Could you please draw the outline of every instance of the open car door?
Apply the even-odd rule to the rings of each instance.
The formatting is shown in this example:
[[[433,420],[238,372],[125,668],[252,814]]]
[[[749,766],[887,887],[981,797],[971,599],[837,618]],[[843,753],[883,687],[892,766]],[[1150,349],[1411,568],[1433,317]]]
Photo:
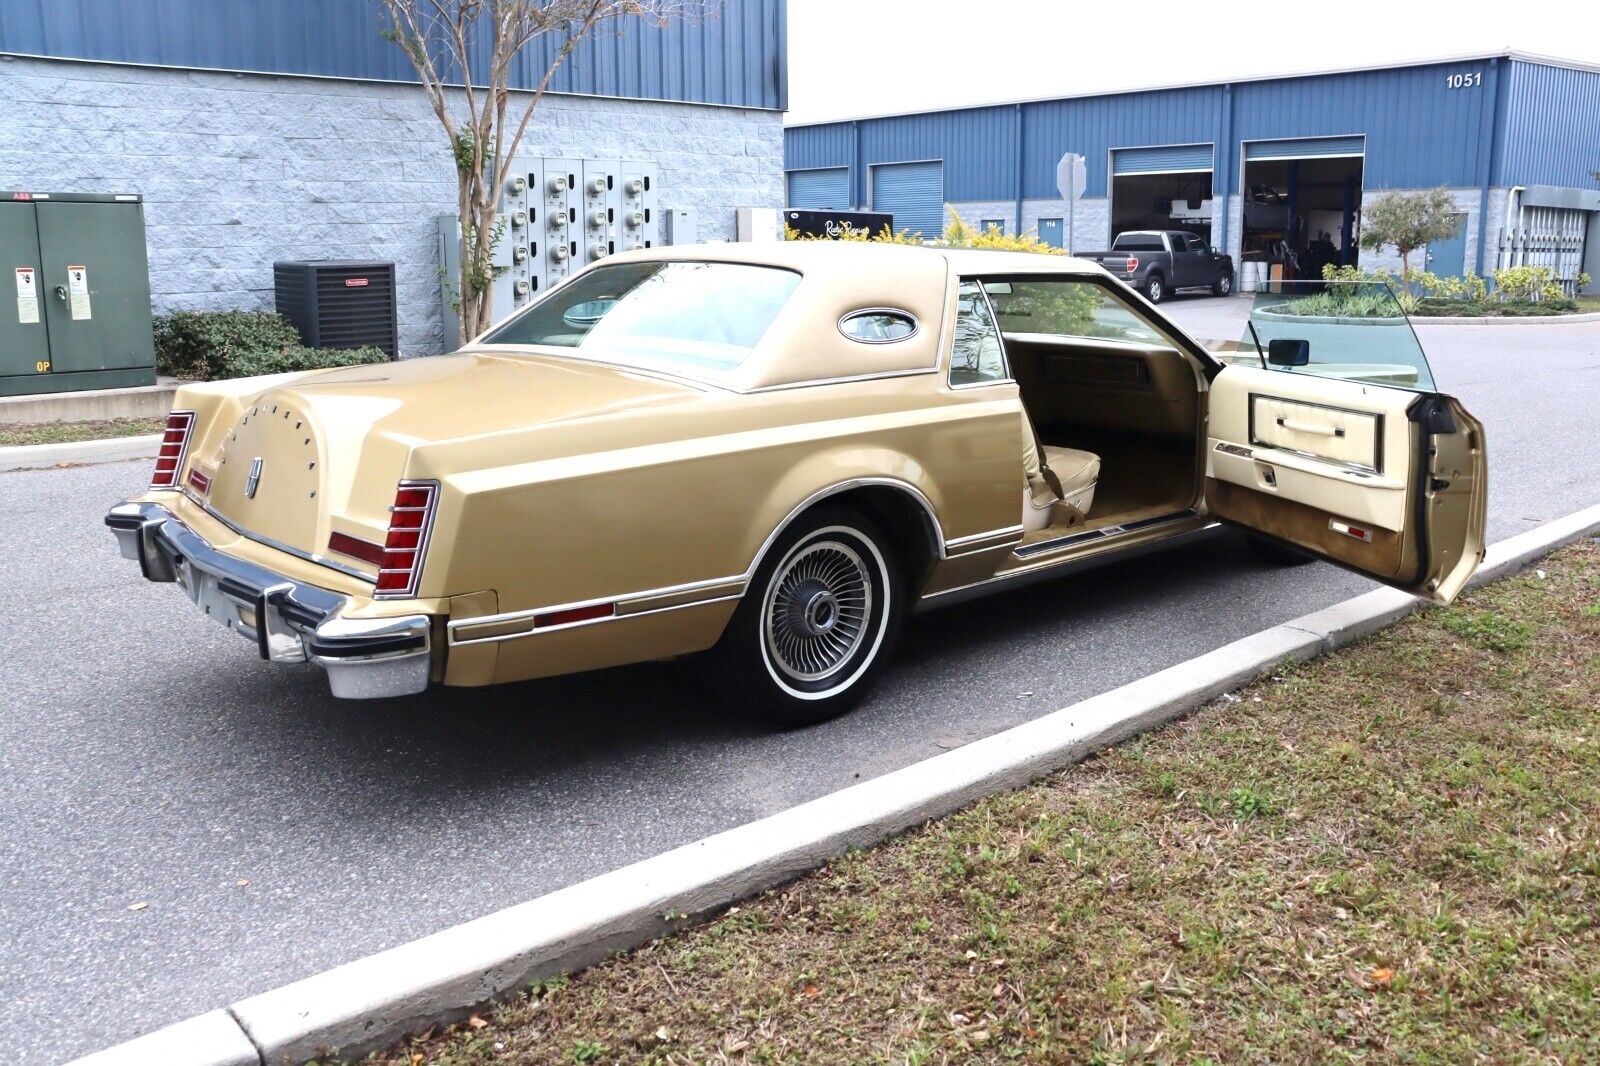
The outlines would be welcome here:
[[[1385,286],[1318,283],[1315,291],[1258,295],[1246,340],[1234,362],[1217,375],[1210,385],[1205,497],[1211,515],[1297,547],[1434,602],[1447,603],[1458,594],[1483,558],[1487,486],[1485,440],[1482,426],[1458,401],[1435,391],[1431,373],[1410,325]]]

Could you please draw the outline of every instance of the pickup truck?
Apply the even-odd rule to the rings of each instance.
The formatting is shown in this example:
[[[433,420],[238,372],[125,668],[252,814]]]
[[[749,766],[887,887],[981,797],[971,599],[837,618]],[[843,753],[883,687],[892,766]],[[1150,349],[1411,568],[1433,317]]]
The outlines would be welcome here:
[[[1140,290],[1151,303],[1159,303],[1169,293],[1180,289],[1209,288],[1214,296],[1231,295],[1234,283],[1234,265],[1230,257],[1210,248],[1195,234],[1179,230],[1124,231],[1115,238],[1111,250],[1076,253],[1077,257],[1096,263],[1131,286]]]

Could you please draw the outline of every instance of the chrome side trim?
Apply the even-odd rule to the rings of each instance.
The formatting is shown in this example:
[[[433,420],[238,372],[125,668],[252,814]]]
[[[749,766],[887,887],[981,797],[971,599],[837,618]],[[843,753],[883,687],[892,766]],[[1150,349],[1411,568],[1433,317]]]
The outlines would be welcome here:
[[[1156,526],[1197,517],[1197,513],[1191,509],[1120,524],[1097,528],[1037,542],[1018,549],[1015,553],[1018,558],[1029,558],[1046,552],[1058,550],[1079,543],[1090,543],[1132,532],[1142,531]]]
[[[922,507],[938,560],[947,558],[947,544],[934,507],[925,494],[913,484],[896,478],[880,477],[864,477],[838,483],[813,493],[796,506],[773,530],[759,548],[752,562],[743,575],[743,580],[747,582],[753,578],[767,552],[782,533],[801,513],[814,504],[829,497],[861,487],[879,486],[892,488],[908,493]]]
[[[449,643],[455,645],[483,643],[555,632],[573,628],[610,622],[739,598],[748,580],[746,576],[736,575],[623,594],[619,596],[600,597],[497,614],[450,620],[447,624]],[[533,630],[531,624],[535,616],[614,603],[616,614]],[[736,586],[738,592],[728,595],[704,597],[656,607],[628,610],[629,605],[642,604],[668,597],[704,591],[709,592]],[[457,637],[460,630],[523,622],[530,622],[530,629],[481,637]]]
[[[456,625],[485,624],[479,619],[468,619],[448,623],[450,646],[465,646],[521,639],[625,620],[630,620],[690,608],[735,601],[742,599],[742,590],[740,594],[701,599],[659,607],[617,614],[535,629],[531,627],[532,615],[550,613],[564,608],[542,608],[535,612],[529,612],[530,628],[490,636],[457,638]]]
[[[1020,541],[1024,534],[1024,526],[1018,525],[970,535],[946,541],[946,558],[955,558],[1000,547],[1010,546]]]
[[[1213,533],[1222,527],[1219,522],[1211,522],[1190,531],[1099,552],[1086,557],[1070,556],[1062,560],[1022,571],[999,575],[969,584],[923,596],[912,608],[917,613],[955,605],[983,597],[1094,569],[1102,565],[1129,560]]]

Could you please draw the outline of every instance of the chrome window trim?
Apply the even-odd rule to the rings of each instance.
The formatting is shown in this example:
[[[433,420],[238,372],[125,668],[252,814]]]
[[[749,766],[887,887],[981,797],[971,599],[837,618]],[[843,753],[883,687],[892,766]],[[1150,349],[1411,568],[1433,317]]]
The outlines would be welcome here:
[[[845,338],[857,343],[876,345],[892,344],[907,341],[917,336],[921,327],[920,321],[914,314],[901,308],[887,307],[867,307],[848,312],[838,319],[836,327]],[[855,319],[874,315],[891,316],[905,320],[911,325],[911,331],[903,336],[891,338],[865,338],[854,335],[846,330],[845,324]]]
[[[809,387],[934,374],[937,370],[937,366],[930,366],[823,378],[809,379],[793,382],[755,387],[738,393],[740,395],[752,395],[770,392]]]

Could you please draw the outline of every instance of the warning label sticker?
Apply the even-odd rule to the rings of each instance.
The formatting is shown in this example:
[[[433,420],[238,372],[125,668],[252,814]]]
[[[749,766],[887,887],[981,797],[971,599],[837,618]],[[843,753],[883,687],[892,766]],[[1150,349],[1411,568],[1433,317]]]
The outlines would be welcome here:
[[[92,317],[90,299],[85,265],[70,265],[67,267],[70,310],[72,320],[86,320]]]
[[[33,324],[39,321],[36,271],[32,268],[16,268],[15,275],[18,321],[22,324]]]

